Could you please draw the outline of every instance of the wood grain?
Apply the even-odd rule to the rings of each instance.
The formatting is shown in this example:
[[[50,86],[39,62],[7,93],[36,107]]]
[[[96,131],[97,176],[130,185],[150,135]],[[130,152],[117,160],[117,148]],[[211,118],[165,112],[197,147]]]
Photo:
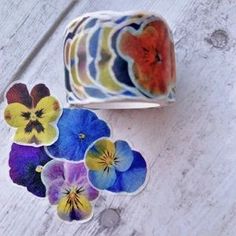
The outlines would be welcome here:
[[[108,121],[112,128],[114,139],[127,139],[135,149],[141,150],[149,165],[149,180],[145,189],[136,196],[114,196],[104,192],[96,203],[93,221],[81,225],[77,223],[67,224],[57,219],[55,207],[48,204],[47,199],[40,200],[27,193],[25,189],[12,184],[8,174],[8,167],[7,162],[12,132],[0,118],[0,132],[1,136],[0,145],[1,154],[0,163],[0,235],[8,235],[106,235],[183,236],[209,236],[236,235],[236,154],[236,13],[236,2],[232,0],[221,0],[151,1],[119,0],[112,2],[107,0],[93,1],[78,1],[59,25],[54,33],[32,61],[28,65],[23,74],[18,78],[31,86],[38,82],[45,82],[66,107],[64,89],[62,56],[63,32],[66,25],[70,20],[84,12],[98,10],[111,9],[120,10],[143,9],[158,12],[166,18],[174,32],[174,37],[176,46],[178,83],[177,88],[177,103],[170,107],[158,109],[137,111],[99,111],[99,115]],[[120,222],[109,228],[101,224],[100,215],[106,208],[114,208],[120,216]],[[12,18],[7,25],[1,27],[7,32],[13,32],[18,21]],[[17,38],[27,45],[34,45],[35,37]],[[17,66],[4,68],[6,75],[12,75],[17,71]],[[29,6],[25,6],[21,21],[23,21],[31,11]],[[11,76],[2,79],[3,88],[8,84]],[[42,33],[48,30],[47,26],[41,25],[38,30]],[[19,53],[28,56],[31,50],[24,52],[20,48]],[[12,57],[13,64],[19,63],[18,57]],[[26,30],[32,23],[26,20]],[[5,103],[0,103],[0,110],[4,109]],[[40,8],[32,14],[40,14]],[[54,1],[41,1],[48,4]],[[16,9],[23,6],[19,4]],[[4,59],[4,64],[9,59]]]
[[[2,6],[0,11],[1,19],[0,28],[2,36],[0,40],[0,57],[1,75],[0,80],[2,84],[0,88],[0,95],[2,96],[3,91],[10,82],[20,78],[20,76],[32,59],[46,42],[51,35],[51,33],[60,22],[60,19],[67,13],[67,9],[72,7],[75,1],[69,1],[69,5],[66,0],[38,1],[35,0],[31,1],[23,1],[19,0],[15,1],[8,1],[2,0],[1,2]],[[9,81],[7,82],[2,81]]]

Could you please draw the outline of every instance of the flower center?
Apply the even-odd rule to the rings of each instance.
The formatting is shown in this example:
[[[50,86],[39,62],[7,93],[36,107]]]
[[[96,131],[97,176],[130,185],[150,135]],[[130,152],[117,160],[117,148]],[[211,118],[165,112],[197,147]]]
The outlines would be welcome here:
[[[65,193],[67,196],[68,201],[66,202],[71,206],[69,207],[74,207],[78,203],[82,204],[80,202],[80,194],[84,191],[83,187],[78,188],[77,186],[74,186],[72,187],[69,189],[67,189],[66,188]]]
[[[41,118],[43,118],[44,113],[43,109],[39,109],[41,110],[26,112],[22,112],[21,115],[24,119],[28,121],[28,123],[25,128],[25,132],[27,133],[31,133],[34,128],[38,133],[43,132],[44,132],[44,128],[42,124],[40,123],[38,119]]]
[[[104,162],[104,165],[105,163],[106,167],[110,167],[114,165],[115,161],[115,155],[114,154],[109,152],[105,152],[102,158]]]
[[[155,59],[156,63],[161,63],[162,62],[162,58],[160,53],[156,50],[156,52]]]
[[[38,117],[34,114],[36,113],[31,113],[31,115],[30,119],[35,121],[37,118]]]
[[[35,169],[35,170],[37,173],[41,173],[43,169],[43,166],[42,165],[38,165]]]
[[[79,135],[78,135],[81,140],[85,139],[86,137],[87,136],[83,133],[79,133]]]

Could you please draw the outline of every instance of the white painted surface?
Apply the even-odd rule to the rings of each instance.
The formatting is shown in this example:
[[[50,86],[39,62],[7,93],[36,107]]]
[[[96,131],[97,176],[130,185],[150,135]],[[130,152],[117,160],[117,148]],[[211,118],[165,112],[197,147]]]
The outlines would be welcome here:
[[[18,79],[32,85],[38,82],[45,82],[65,105],[62,56],[63,32],[67,23],[83,12],[98,10],[124,10],[143,9],[158,12],[166,18],[174,32],[177,60],[177,103],[173,106],[159,109],[123,111],[102,111],[98,113],[112,125],[114,139],[127,139],[136,150],[141,150],[149,164],[150,177],[145,190],[136,196],[114,196],[104,192],[96,204],[94,220],[82,225],[78,223],[67,224],[57,219],[55,207],[49,205],[46,199],[40,200],[28,193],[25,189],[12,184],[8,174],[7,160],[12,132],[0,117],[0,235],[84,235],[101,235],[179,236],[209,236],[236,235],[236,67],[236,2],[232,0],[185,0],[181,1],[141,0],[98,0],[81,0],[76,3],[26,69],[20,74]],[[0,28],[9,45],[18,43],[17,56],[12,56],[14,50],[2,52],[3,41],[0,41],[1,63],[1,88],[5,88],[11,81],[21,57],[27,58],[35,44],[35,37],[40,39],[50,26],[50,23],[39,24],[37,28],[38,35],[30,34],[26,37],[16,27],[20,18],[23,23],[29,13],[33,17],[41,14],[48,19],[40,7],[32,11],[30,6],[37,4],[37,0],[27,1],[14,1],[20,3],[14,7],[6,6],[8,1],[2,0],[0,4]],[[120,222],[112,228],[106,228],[100,224],[100,214],[105,208],[116,208],[120,215]],[[70,1],[58,1],[39,1],[56,8],[53,12],[55,19]],[[224,30],[228,38],[227,42],[218,42],[217,33],[213,39],[210,34],[219,29]],[[30,20],[25,20],[25,32],[34,32],[34,26]],[[1,103],[0,108],[2,112],[5,104]],[[6,66],[10,62],[15,66]],[[28,45],[25,52],[23,45]],[[225,38],[218,34],[220,40]],[[9,36],[15,33],[14,39]],[[61,2],[61,7],[56,6]]]

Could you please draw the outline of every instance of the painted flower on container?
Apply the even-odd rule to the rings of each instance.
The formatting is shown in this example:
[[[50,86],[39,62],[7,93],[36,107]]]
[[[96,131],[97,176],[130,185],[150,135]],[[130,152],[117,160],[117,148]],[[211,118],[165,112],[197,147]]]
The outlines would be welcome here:
[[[126,141],[119,140],[114,143],[107,139],[101,139],[96,142],[88,151],[86,155],[86,164],[89,170],[89,179],[93,186],[98,189],[107,190],[113,192],[124,192],[131,193],[135,192],[141,188],[145,181],[147,172],[147,168],[146,163],[144,159],[141,154],[135,151],[132,151],[130,147]]]
[[[93,213],[93,207],[91,201],[97,199],[99,192],[89,184],[87,177],[87,171],[83,163],[73,163],[53,160],[44,167],[42,174],[42,180],[45,185],[47,189],[47,194],[49,201],[52,205],[57,205],[57,211],[58,215],[62,220],[69,221],[77,220],[78,221],[87,221],[92,217]]]
[[[51,96],[48,88],[43,84],[39,84],[33,87],[30,94],[25,84],[17,83],[10,87],[6,94],[8,104],[4,112],[4,117],[6,122],[12,127],[16,128],[16,132],[14,136],[14,142],[21,144],[35,146],[50,145],[57,139],[58,135],[58,131],[55,124],[61,113],[60,105],[58,101],[55,97]]]
[[[126,28],[121,34],[120,41],[118,45],[121,55],[124,59],[128,61],[129,65],[129,73],[132,81],[142,92],[148,96],[166,95],[173,86],[174,88],[175,80],[175,63],[174,48],[173,44],[168,28],[164,21],[159,19],[148,23],[142,30],[141,32],[136,31],[130,28]]]
[[[87,149],[93,142],[102,137],[110,137],[110,130],[108,126],[105,121],[99,119],[95,113],[89,110],[83,109],[64,109],[63,114],[60,119],[58,123],[59,133],[59,137],[57,141],[52,145],[47,148],[48,153],[53,157],[57,158],[61,158],[73,161],[78,161],[84,159],[84,155]]]
[[[9,161],[10,170],[9,171],[10,177],[14,183],[26,187],[28,191],[35,195],[39,197],[45,197],[46,193],[46,189],[41,180],[41,173],[45,164],[52,159],[45,153],[45,152],[43,147],[38,147],[40,148],[19,145],[17,144],[13,144],[11,149]]]

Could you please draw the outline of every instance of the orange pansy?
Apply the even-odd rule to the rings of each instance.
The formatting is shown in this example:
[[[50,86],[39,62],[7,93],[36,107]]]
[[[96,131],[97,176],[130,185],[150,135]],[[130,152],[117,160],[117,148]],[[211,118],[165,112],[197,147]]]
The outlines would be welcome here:
[[[137,34],[128,30],[123,32],[121,36],[120,41],[119,47],[121,52],[123,56],[129,63],[129,72],[132,80],[139,89],[147,95],[151,95],[155,96],[160,95],[166,95],[175,82],[175,63],[174,48],[170,33],[167,26],[165,22],[159,19],[149,23],[143,28],[142,32]]]

